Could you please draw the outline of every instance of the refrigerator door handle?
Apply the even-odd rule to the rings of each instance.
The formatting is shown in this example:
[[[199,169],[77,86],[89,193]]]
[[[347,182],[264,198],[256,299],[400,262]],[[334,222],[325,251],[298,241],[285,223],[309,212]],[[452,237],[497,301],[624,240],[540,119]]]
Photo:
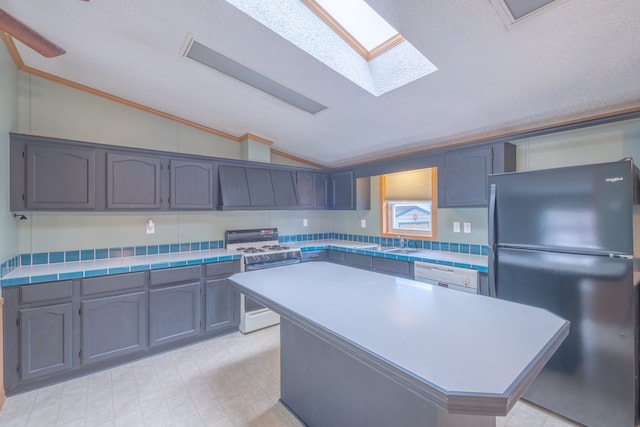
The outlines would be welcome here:
[[[489,217],[488,220],[488,242],[489,246],[488,257],[488,288],[489,296],[496,297],[496,283],[495,246],[496,242],[495,233],[496,195],[497,187],[496,189],[496,184],[491,184],[490,189],[488,212]]]

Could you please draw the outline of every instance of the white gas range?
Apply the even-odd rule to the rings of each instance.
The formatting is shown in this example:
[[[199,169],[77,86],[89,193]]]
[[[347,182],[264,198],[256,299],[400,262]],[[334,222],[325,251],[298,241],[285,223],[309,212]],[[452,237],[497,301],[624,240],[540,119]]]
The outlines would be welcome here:
[[[292,248],[278,243],[278,228],[265,228],[260,229],[231,230],[225,231],[225,243],[227,249],[242,252],[242,271],[248,271],[299,263],[302,259],[300,248]],[[279,315],[241,294],[240,332],[247,333],[280,323]]]

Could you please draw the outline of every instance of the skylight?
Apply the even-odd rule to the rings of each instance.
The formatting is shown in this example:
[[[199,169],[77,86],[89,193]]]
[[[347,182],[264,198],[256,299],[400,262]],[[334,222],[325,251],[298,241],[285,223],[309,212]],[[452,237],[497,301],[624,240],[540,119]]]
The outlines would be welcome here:
[[[359,12],[345,12],[351,20],[338,24],[338,12],[334,18],[320,3],[332,11],[336,4],[360,2],[370,11],[364,14],[375,13],[368,5],[360,0],[289,0],[267,1],[243,0],[226,0],[226,1],[312,56],[373,95],[378,96],[415,81],[437,70],[435,66],[419,51],[392,28],[388,30],[388,24],[374,24],[375,31],[370,31],[378,38],[371,40],[361,34],[347,22],[363,20]],[[311,4],[324,11],[324,18],[314,9]],[[354,43],[349,41],[345,34],[355,41],[357,36],[362,39]],[[365,45],[369,47],[374,46],[371,52]]]
[[[349,44],[366,60],[370,60],[402,41],[402,36],[388,23],[373,10],[368,4],[361,0],[303,0],[301,1]]]

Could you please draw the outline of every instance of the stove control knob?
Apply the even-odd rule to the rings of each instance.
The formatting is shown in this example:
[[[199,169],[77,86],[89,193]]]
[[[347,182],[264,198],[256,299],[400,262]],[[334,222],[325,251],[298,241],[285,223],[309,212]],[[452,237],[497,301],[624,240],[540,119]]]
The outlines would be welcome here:
[[[263,260],[264,262],[269,261],[270,258],[269,255],[265,255],[267,254],[263,255]]]
[[[463,280],[463,284],[465,285],[469,285],[470,283],[470,279],[468,277],[464,277]]]

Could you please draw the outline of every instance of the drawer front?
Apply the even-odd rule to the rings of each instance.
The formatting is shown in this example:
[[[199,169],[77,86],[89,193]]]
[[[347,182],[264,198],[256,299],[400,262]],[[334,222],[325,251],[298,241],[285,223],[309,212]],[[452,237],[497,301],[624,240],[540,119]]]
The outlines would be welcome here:
[[[146,272],[142,272],[130,273],[83,279],[81,283],[81,295],[85,296],[117,291],[140,288],[144,288],[146,279]]]
[[[153,286],[190,281],[200,281],[201,266],[195,266],[173,268],[158,270],[152,270],[150,273],[150,285]]]
[[[205,264],[205,276],[209,277],[212,276],[217,276],[230,275],[234,273],[239,271],[239,262],[235,261],[226,261],[224,262]],[[236,264],[238,267],[235,267]]]
[[[20,304],[25,304],[41,302],[62,299],[68,299],[72,297],[72,280],[68,280],[64,281],[50,282],[31,285],[25,285],[20,287]]]

